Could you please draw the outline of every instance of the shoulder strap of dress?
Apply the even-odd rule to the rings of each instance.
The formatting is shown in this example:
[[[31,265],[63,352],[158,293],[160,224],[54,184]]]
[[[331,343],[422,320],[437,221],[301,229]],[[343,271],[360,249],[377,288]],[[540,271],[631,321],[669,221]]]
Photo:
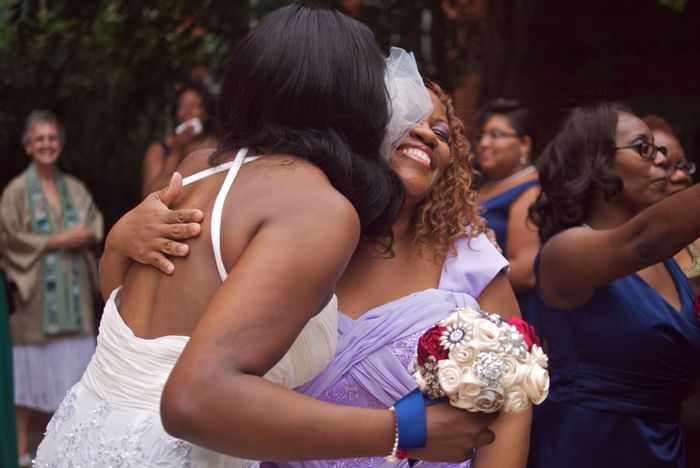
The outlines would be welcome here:
[[[222,282],[227,278],[227,272],[223,262],[221,250],[221,220],[224,203],[229,190],[239,171],[247,155],[248,148],[241,148],[234,159],[230,164],[230,168],[218,193],[213,208],[211,216],[211,240],[217,269]]]
[[[191,175],[184,178],[182,183],[184,187],[203,179],[207,177],[229,169],[233,166],[235,160],[227,162],[217,165],[195,173]]]

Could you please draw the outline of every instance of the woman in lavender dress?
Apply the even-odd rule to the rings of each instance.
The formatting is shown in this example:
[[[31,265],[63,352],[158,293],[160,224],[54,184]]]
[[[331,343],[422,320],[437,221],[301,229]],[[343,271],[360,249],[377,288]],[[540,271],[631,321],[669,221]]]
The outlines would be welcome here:
[[[454,306],[474,305],[475,296],[483,309],[500,313],[506,318],[518,313],[518,307],[512,290],[504,274],[507,262],[483,234],[483,222],[476,214],[475,194],[470,188],[473,173],[470,163],[471,155],[462,123],[455,115],[450,99],[436,84],[427,82],[433,104],[433,113],[403,140],[390,160],[390,165],[399,175],[406,189],[406,199],[401,213],[393,226],[393,255],[388,256],[369,243],[361,243],[336,288],[340,313],[338,348],[332,361],[325,371],[299,389],[302,393],[330,402],[360,407],[387,408],[417,386],[408,369],[420,335],[436,322],[444,318]],[[496,433],[496,442],[479,449],[471,464],[473,468],[491,467],[508,468],[525,466],[531,414],[516,415],[502,414],[490,428]],[[381,458],[292,462],[293,467],[360,467],[380,466],[385,463]]]
[[[401,213],[392,227],[393,242],[390,254],[371,242],[361,242],[348,267],[336,287],[340,311],[338,349],[329,367],[309,383],[299,388],[302,393],[333,403],[366,408],[386,408],[417,387],[408,369],[420,335],[436,322],[446,317],[455,306],[477,306],[475,296],[483,309],[499,313],[506,318],[519,314],[517,302],[504,272],[507,262],[482,232],[485,225],[476,212],[475,194],[470,188],[473,172],[470,164],[471,154],[462,123],[455,115],[450,99],[436,84],[427,82],[434,110],[421,124],[411,130],[391,157],[390,164],[404,184],[406,197]],[[516,468],[525,467],[529,441],[530,413],[520,414],[502,414],[490,428],[496,433],[496,442],[479,449],[473,461],[458,466]],[[387,463],[380,457],[372,458],[297,462],[286,466],[313,467],[360,467],[381,466]],[[410,451],[409,456],[419,458],[419,451]],[[406,460],[398,466],[407,466]]]

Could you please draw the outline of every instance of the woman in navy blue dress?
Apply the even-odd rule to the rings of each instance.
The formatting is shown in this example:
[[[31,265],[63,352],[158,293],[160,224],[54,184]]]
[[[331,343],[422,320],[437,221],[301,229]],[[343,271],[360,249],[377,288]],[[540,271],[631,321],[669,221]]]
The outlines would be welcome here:
[[[700,235],[700,185],[663,199],[670,171],[664,148],[655,146],[652,133],[642,121],[618,105],[604,104],[595,107],[574,109],[561,130],[537,160],[542,192],[531,210],[543,244],[534,267],[537,275],[536,298],[541,328],[550,359],[551,388],[549,398],[534,416],[529,468],[685,467],[685,444],[679,422],[680,404],[697,386],[700,373],[700,324],[694,313],[692,291],[672,255]]]
[[[515,292],[523,317],[537,328],[537,321],[529,306],[530,296],[535,284],[533,263],[540,244],[536,229],[528,220],[528,209],[539,192],[536,169],[532,164],[531,156],[535,147],[535,128],[532,113],[518,101],[499,98],[488,102],[479,110],[475,120],[476,138],[476,155],[483,178],[479,188],[477,198],[489,228],[494,231],[498,243],[510,264],[507,276]]]

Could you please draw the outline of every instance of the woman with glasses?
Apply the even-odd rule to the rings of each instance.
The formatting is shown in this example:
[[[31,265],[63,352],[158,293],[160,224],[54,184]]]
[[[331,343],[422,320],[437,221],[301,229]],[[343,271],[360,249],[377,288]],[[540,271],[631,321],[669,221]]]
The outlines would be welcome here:
[[[538,227],[542,246],[535,264],[537,284],[533,301],[540,319],[540,331],[549,347],[551,386],[548,400],[535,413],[528,467],[608,468],[634,466],[678,468],[686,467],[686,449],[679,419],[681,403],[700,382],[700,325],[694,311],[692,290],[672,256],[700,234],[700,216],[689,215],[700,211],[700,185],[667,197],[668,160],[645,123],[618,104],[602,104],[594,107],[574,109],[537,161],[542,191],[530,212]]]
[[[535,283],[533,263],[539,244],[536,229],[528,221],[528,210],[539,190],[536,168],[532,165],[531,156],[535,142],[535,132],[532,113],[518,101],[499,98],[488,102],[478,111],[474,127],[477,131],[476,142],[476,156],[483,178],[478,191],[477,201],[481,206],[489,228],[495,232],[497,241],[511,265],[507,276],[516,294],[523,317],[537,327],[537,321],[529,309],[529,295]]]

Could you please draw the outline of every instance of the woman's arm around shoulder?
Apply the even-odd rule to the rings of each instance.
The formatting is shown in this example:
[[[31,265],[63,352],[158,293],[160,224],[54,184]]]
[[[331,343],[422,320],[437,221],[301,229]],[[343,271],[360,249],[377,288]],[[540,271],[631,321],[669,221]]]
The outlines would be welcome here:
[[[168,207],[175,202],[182,190],[182,176],[177,172],[171,177],[168,187],[148,195],[141,203],[121,217],[108,234],[99,267],[101,292],[106,300],[112,290],[123,283],[124,278],[132,261],[151,265],[170,275],[174,270],[174,266],[167,256],[187,256],[190,247],[181,241],[197,236],[201,231],[201,223],[204,216],[202,211],[197,209],[184,209],[172,210]]]

